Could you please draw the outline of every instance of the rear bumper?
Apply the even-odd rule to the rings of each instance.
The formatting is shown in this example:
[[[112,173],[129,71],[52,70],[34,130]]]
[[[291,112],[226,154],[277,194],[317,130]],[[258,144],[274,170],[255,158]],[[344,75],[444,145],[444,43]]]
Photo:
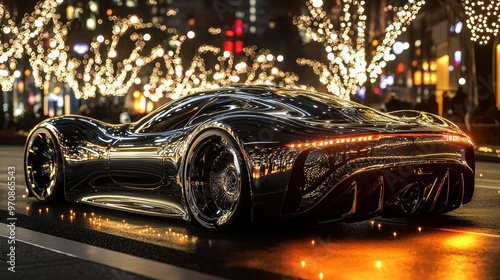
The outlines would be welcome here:
[[[474,192],[474,171],[469,167],[459,163],[443,163],[439,164],[416,164],[395,166],[369,171],[360,171],[347,178],[335,186],[325,195],[316,201],[310,200],[311,206],[302,201],[302,206],[304,210],[286,215],[287,218],[298,217],[305,218],[309,221],[324,223],[340,221],[352,221],[365,220],[377,216],[395,217],[424,216],[444,213],[458,208],[471,200]]]
[[[294,157],[288,156],[288,152],[275,153],[272,168],[266,173],[252,172],[252,179],[262,184],[254,184],[253,192],[252,215],[254,222],[267,221],[283,218],[303,217],[311,221],[321,221],[328,222],[342,220],[353,221],[367,219],[376,216],[387,216],[398,217],[431,215],[451,211],[470,201],[474,192],[474,149],[467,137],[434,133],[432,134],[415,134],[379,135],[368,141],[347,141],[330,145],[326,141],[305,148],[291,147],[290,152],[295,152]]]

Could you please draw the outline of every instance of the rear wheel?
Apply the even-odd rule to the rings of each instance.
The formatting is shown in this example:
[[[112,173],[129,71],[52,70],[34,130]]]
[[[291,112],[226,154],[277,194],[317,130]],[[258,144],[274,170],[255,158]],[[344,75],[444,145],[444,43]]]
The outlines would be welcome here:
[[[58,189],[62,181],[62,162],[56,139],[50,131],[45,128],[39,128],[31,134],[26,144],[25,159],[25,172],[26,182],[29,192],[38,200],[47,202],[57,200],[62,200],[63,196],[63,191]]]
[[[248,184],[248,176],[242,155],[236,143],[227,133],[217,130],[209,130],[198,136],[192,144],[187,154],[184,177],[184,191],[187,204],[192,217],[201,225],[207,228],[219,230],[227,228],[234,224],[238,219],[246,220],[243,215],[246,202],[249,195]]]

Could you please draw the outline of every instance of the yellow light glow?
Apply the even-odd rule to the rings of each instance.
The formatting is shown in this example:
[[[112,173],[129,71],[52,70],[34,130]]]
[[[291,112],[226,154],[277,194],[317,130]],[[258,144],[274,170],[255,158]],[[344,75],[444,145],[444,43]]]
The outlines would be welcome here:
[[[429,85],[431,81],[431,74],[428,72],[424,72],[423,78],[423,82],[425,85]]]
[[[61,92],[61,87],[60,86],[56,86],[55,88],[54,86],[53,92],[54,94],[59,95]]]
[[[435,85],[437,82],[437,74],[435,72],[431,72],[430,75],[430,83],[431,85]]]
[[[426,61],[425,60],[422,64],[422,69],[425,71],[429,70],[429,63]]]
[[[422,72],[420,71],[415,71],[414,74],[413,82],[415,86],[420,86],[422,83]]]
[[[499,110],[500,110],[500,44],[497,44],[495,50],[496,48],[496,59],[494,67],[495,67],[496,79],[494,83],[494,84],[496,88],[496,101],[497,101],[496,105]]]
[[[450,64],[449,55],[443,55],[436,60],[437,65],[436,76],[437,74],[436,87],[436,100],[439,106],[439,115],[442,116],[443,114],[443,93],[444,89],[450,89],[450,73],[448,68]]]
[[[470,234],[460,234],[462,235],[458,235],[451,237],[444,241],[444,244],[455,249],[464,249],[474,248],[477,244],[477,239],[474,235]]]

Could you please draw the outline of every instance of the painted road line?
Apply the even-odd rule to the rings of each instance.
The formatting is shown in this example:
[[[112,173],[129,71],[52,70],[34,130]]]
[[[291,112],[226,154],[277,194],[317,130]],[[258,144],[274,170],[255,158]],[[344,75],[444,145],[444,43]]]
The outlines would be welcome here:
[[[480,236],[496,238],[500,238],[500,235],[496,234],[492,234],[486,233],[476,232],[463,230],[444,228],[439,228],[429,227],[425,227],[425,228],[433,230],[443,231],[450,232],[467,234],[476,235]]]
[[[491,179],[485,179],[477,178],[475,179],[476,187],[482,188],[499,189],[500,191],[500,185],[499,180]]]

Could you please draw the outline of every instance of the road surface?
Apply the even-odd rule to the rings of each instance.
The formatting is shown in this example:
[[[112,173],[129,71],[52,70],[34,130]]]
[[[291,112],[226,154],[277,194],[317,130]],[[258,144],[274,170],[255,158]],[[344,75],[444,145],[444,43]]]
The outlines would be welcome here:
[[[0,274],[14,279],[53,279],[62,274],[62,278],[85,279],[91,277],[95,279],[213,279],[222,278],[245,279],[500,279],[500,163],[479,161],[476,166],[476,191],[472,202],[457,210],[442,216],[425,219],[376,219],[355,223],[341,223],[321,228],[281,224],[249,228],[229,233],[216,233],[207,231],[179,220],[132,214],[80,204],[44,204],[26,197],[22,160],[22,146],[1,146],[0,151],[0,198],[2,206],[0,212],[0,243],[2,264]],[[11,166],[15,168],[15,215],[8,216],[8,173]],[[15,272],[9,271],[10,236],[15,235]],[[14,216],[16,229],[12,232],[8,226]]]

